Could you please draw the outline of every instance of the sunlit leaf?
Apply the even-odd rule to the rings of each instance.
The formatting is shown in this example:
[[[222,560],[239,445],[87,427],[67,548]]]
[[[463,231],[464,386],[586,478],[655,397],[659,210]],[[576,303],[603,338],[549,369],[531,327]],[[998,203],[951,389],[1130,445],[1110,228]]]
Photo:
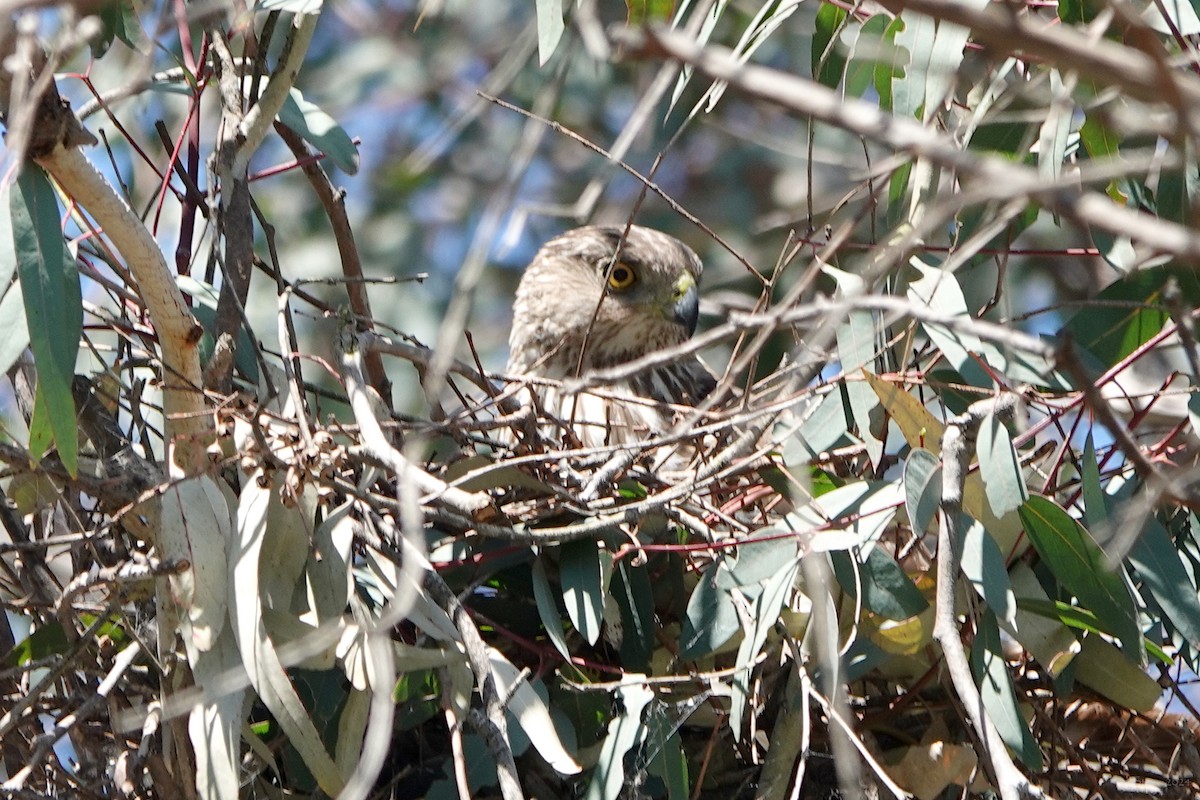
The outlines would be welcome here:
[[[805,533],[832,523],[832,529],[816,531],[806,543],[808,549],[817,552],[827,552],[871,545],[878,539],[892,522],[899,507],[904,501],[904,490],[900,483],[856,481],[822,494],[807,506],[803,506],[787,516],[785,521],[790,531]],[[849,520],[847,525],[841,520]]]
[[[563,17],[563,0],[536,0],[536,11],[539,64],[544,65],[554,53],[565,30],[565,25]]]
[[[565,605],[571,622],[591,645],[598,641],[601,631],[605,598],[612,560],[611,552],[602,552],[595,541],[586,539],[563,544],[560,548],[560,577]]]
[[[1146,24],[1160,33],[1171,36],[1177,35],[1192,36],[1200,32],[1200,18],[1193,3],[1188,0],[1142,0],[1133,5],[1141,7],[1141,15]]]
[[[796,467],[816,458],[835,447],[839,442],[847,441],[847,416],[842,393],[835,389],[821,396],[809,412],[796,434],[785,443],[784,461],[790,466]]]
[[[230,570],[230,609],[243,666],[255,691],[280,724],[290,743],[302,757],[305,764],[325,792],[336,796],[343,787],[345,779],[330,755],[285,670],[263,619],[262,594],[260,590],[260,563],[263,544],[267,534],[272,497],[279,489],[261,485],[256,473],[248,479],[239,498],[236,536]]]
[[[977,453],[987,501],[993,513],[999,518],[1019,508],[1029,496],[1021,470],[1019,459],[1007,428],[993,413],[988,413],[982,421],[977,435]]]
[[[161,503],[161,530],[158,544],[160,557],[173,562],[186,563],[188,567],[171,574],[168,580],[174,601],[179,605],[183,614],[181,632],[189,646],[203,652],[213,647],[227,620],[228,550],[232,535],[232,519],[224,496],[211,477],[202,475],[195,478],[172,481],[163,495]]]
[[[1073,116],[1076,106],[1074,102],[1068,102],[1061,75],[1058,70],[1053,69],[1049,70],[1050,104],[1040,127],[1038,142],[1038,173],[1047,180],[1056,182],[1060,177],[1071,133]]]
[[[726,568],[718,572],[717,585],[725,589],[754,584],[776,575],[782,567],[796,563],[798,555],[798,541],[781,528],[769,527],[759,531],[739,544],[735,558],[726,562]]]
[[[583,800],[616,800],[626,783],[625,764],[625,754],[646,740],[648,731],[643,720],[643,710],[654,698],[654,693],[643,683],[634,682],[640,675],[627,673],[623,678],[624,685],[616,691],[620,712],[613,717],[608,726],[592,778]]]
[[[258,8],[268,11],[282,11],[287,13],[309,15],[318,13],[322,8],[324,0],[258,0]]]
[[[963,539],[960,550],[962,571],[972,585],[994,613],[1001,619],[1015,624],[1017,604],[1003,556],[993,539],[987,536],[981,523],[973,521],[963,532]]]
[[[1035,495],[1030,497],[1020,509],[1020,515],[1033,545],[1061,584],[1075,596],[1106,625],[1106,631],[1119,638],[1126,656],[1138,664],[1144,663],[1145,655],[1134,602],[1129,590],[1121,575],[1112,571],[1102,551],[1088,532],[1062,508],[1046,497]]]
[[[238,798],[240,784],[241,742],[245,688],[215,692],[193,707],[188,717],[188,732],[196,758],[196,788],[199,798]],[[241,664],[236,642],[231,630],[224,628],[212,647],[198,656],[191,669],[197,686],[212,686],[230,674],[240,671]]]
[[[500,695],[509,698],[508,710],[515,718],[537,751],[556,772],[563,775],[575,775],[582,771],[552,719],[544,685],[538,684],[541,691],[537,691],[534,684],[524,679],[522,672],[495,648],[488,648],[491,669],[496,681],[496,688]]]
[[[730,726],[735,740],[740,740],[743,716],[747,709],[751,679],[751,670],[766,641],[769,632],[773,629],[795,581],[799,568],[798,561],[785,562],[778,565],[774,574],[767,580],[761,591],[752,600],[745,634],[738,648],[735,664],[738,671],[732,679]]]
[[[933,18],[919,13],[905,11],[900,16],[905,27],[895,35],[895,43],[909,54],[904,67],[904,74],[892,80],[892,96],[893,110],[898,116],[913,117],[925,105],[927,81],[929,77],[930,61],[938,25]]]
[[[24,302],[20,282],[13,282],[7,285],[7,290],[0,299],[0,372],[7,373],[28,346],[30,342]]]
[[[340,125],[320,108],[303,97],[299,90],[292,88],[278,113],[279,121],[294,131],[315,148],[326,156],[344,172],[349,175],[356,175],[359,164],[359,153],[352,139]]]
[[[915,535],[919,536],[928,531],[935,518],[941,502],[942,484],[941,462],[934,454],[923,448],[918,448],[912,450],[904,465],[903,480],[905,492],[905,503],[911,526]]]
[[[964,318],[970,316],[962,289],[954,275],[941,269],[930,266],[914,258],[910,263],[920,272],[920,279],[910,282],[907,295],[915,304],[928,307],[943,315],[955,318]],[[993,381],[975,359],[985,350],[982,342],[974,335],[946,325],[922,322],[921,327],[951,365],[970,384],[980,386],[990,386]]]

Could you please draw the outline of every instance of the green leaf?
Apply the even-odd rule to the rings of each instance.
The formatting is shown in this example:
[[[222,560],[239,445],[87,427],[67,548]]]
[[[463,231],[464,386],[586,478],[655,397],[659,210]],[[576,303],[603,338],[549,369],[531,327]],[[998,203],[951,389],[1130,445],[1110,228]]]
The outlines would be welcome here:
[[[812,41],[812,74],[819,83],[835,89],[843,78],[846,62],[846,58],[837,39],[847,19],[848,12],[840,6],[823,1],[816,15],[816,27]]]
[[[701,576],[689,599],[682,624],[679,658],[686,660],[694,659],[712,652],[729,640],[741,627],[737,612],[729,593],[718,586],[718,573],[725,568],[722,562],[718,560],[710,565]]]
[[[294,131],[315,148],[329,157],[332,162],[348,175],[356,175],[359,165],[359,153],[352,139],[336,121],[319,107],[305,99],[298,89],[292,88],[279,111],[278,118],[281,123]]]
[[[906,220],[907,212],[907,205],[905,201],[908,191],[909,180],[912,172],[913,164],[910,160],[900,165],[893,171],[889,180],[887,214],[888,224],[892,227],[897,227]]]
[[[1156,212],[1160,217],[1187,225],[1194,216],[1195,209],[1200,201],[1200,168],[1195,161],[1195,150],[1190,141],[1185,144],[1187,154],[1182,167],[1164,172],[1159,179],[1156,197]]]
[[[1150,516],[1129,554],[1129,559],[1145,585],[1177,631],[1194,647],[1200,649],[1200,600],[1197,589],[1169,535],[1155,517]]]
[[[862,98],[874,84],[876,74],[880,69],[889,69],[889,64],[884,64],[885,56],[892,53],[895,49],[892,42],[886,40],[888,27],[893,19],[887,14],[879,13],[867,20],[861,27],[850,53],[843,84],[846,97]]]
[[[539,61],[539,65],[543,65],[550,59],[558,45],[565,30],[563,15],[563,0],[536,0],[536,15]]]
[[[1040,771],[1042,767],[1042,753],[1021,713],[1016,694],[1004,655],[996,617],[990,612],[984,612],[979,618],[971,652],[971,665],[979,687],[984,708],[1004,742],[1031,771]]]
[[[899,32],[904,29],[904,23],[899,15],[888,23],[883,36],[883,41],[889,48],[892,58],[888,61],[881,61],[877,64],[873,78],[875,88],[879,98],[880,108],[890,112],[894,110],[893,84],[897,81],[902,79],[905,73],[905,69],[902,63],[908,52],[896,46],[896,38]]]
[[[89,41],[92,58],[99,59],[108,51],[114,39],[118,39],[130,47],[135,48],[130,31],[138,31],[136,20],[132,18],[135,12],[128,0],[109,0],[109,2],[102,3],[96,13],[102,25],[100,33]]]
[[[1158,333],[1169,320],[1169,315],[1162,302],[1162,294],[1170,278],[1175,278],[1186,302],[1193,306],[1200,305],[1200,277],[1191,268],[1172,266],[1135,271],[1124,276],[1101,291],[1088,307],[1070,319],[1058,335],[1069,335],[1105,368],[1111,367]]]
[[[628,25],[639,25],[649,22],[669,22],[675,14],[676,6],[676,0],[626,0],[627,20]]]
[[[903,477],[906,509],[914,535],[919,537],[929,530],[940,506],[942,487],[942,477],[940,461],[936,455],[923,448],[914,448],[904,463]]]
[[[1093,528],[1108,518],[1108,501],[1103,489],[1099,473],[1099,465],[1094,446],[1092,432],[1089,428],[1086,438],[1084,450],[1079,465],[1084,512],[1084,520],[1088,528]]]
[[[1142,669],[1133,663],[1120,651],[1097,635],[1089,635],[1084,638],[1079,656],[1074,661],[1076,668],[1076,679],[1105,697],[1125,707],[1142,712],[1148,712],[1153,709],[1162,693],[1162,687]]]
[[[860,369],[869,371],[874,362],[876,351],[876,329],[875,318],[870,311],[853,310],[847,313],[845,322],[837,327],[835,334],[838,357],[845,375],[857,373]],[[878,405],[878,398],[868,384],[860,381],[845,381],[841,387],[847,396],[859,437],[863,440],[872,463],[878,463],[884,445],[871,433],[870,414]],[[862,279],[858,276],[827,266],[824,271],[834,277],[838,284],[839,297],[854,297],[862,293]]]
[[[963,531],[961,546],[961,567],[968,580],[996,615],[1010,624],[1015,623],[1017,604],[1003,557],[994,539],[989,536],[981,523],[973,522]]]
[[[610,553],[605,552],[603,559],[596,541],[586,539],[560,545],[560,569],[564,600],[571,622],[590,644],[594,645],[599,638],[602,626],[605,591],[612,558]]]
[[[859,586],[856,587],[850,553],[844,552],[830,552],[830,559],[839,583],[846,592],[852,596],[856,595],[856,588],[860,588],[863,606],[869,610],[888,619],[899,621],[912,618],[928,608],[927,600],[891,556],[880,547],[871,547],[859,567]]]
[[[1080,139],[1086,153],[1092,160],[1102,160],[1120,152],[1120,140],[1113,130],[1107,126],[1101,115],[1092,113],[1087,115],[1079,130]]]
[[[647,666],[655,645],[654,630],[654,607],[653,592],[648,566],[632,566],[628,560],[622,560],[614,571],[611,590],[620,614],[623,633],[620,646],[621,661],[626,670],[637,670]]]
[[[73,477],[77,469],[78,439],[75,410],[71,387],[82,328],[82,301],[79,276],[74,259],[66,250],[60,225],[59,208],[54,190],[44,172],[38,167],[29,164],[18,177],[17,190],[10,197],[13,238],[30,339],[38,375],[36,404],[53,435],[60,459]],[[36,456],[42,453],[31,442],[31,450]]]
[[[725,561],[726,568],[718,572],[717,583],[720,588],[727,589],[755,584],[776,575],[781,568],[798,562],[798,540],[792,536],[786,536],[790,531],[785,525],[765,527],[742,542],[736,549],[736,559]]]
[[[657,750],[648,767],[648,772],[662,780],[666,786],[669,800],[686,800],[690,795],[690,786],[687,761],[678,731],[669,732],[668,728],[673,727],[666,715],[652,715],[648,740],[652,747],[658,741]]]
[[[1138,621],[1133,598],[1123,576],[1112,571],[1104,554],[1089,533],[1061,507],[1046,497],[1034,495],[1025,502],[1019,512],[1027,533],[1035,548],[1062,586],[1075,595],[1105,626],[1105,631],[1118,638],[1127,657],[1140,665],[1145,659],[1143,636]]]
[[[1016,451],[1006,426],[992,413],[988,413],[980,425],[977,441],[977,453],[988,505],[998,518],[1019,508],[1029,497]]]
[[[553,591],[549,583],[541,556],[534,561],[531,571],[534,596],[540,619],[548,637],[562,656],[566,659],[571,659],[571,654],[563,633],[562,620],[555,602]]]
[[[13,668],[56,655],[64,654],[70,646],[61,623],[51,622],[34,631],[15,646],[0,660],[0,664],[7,668]]]

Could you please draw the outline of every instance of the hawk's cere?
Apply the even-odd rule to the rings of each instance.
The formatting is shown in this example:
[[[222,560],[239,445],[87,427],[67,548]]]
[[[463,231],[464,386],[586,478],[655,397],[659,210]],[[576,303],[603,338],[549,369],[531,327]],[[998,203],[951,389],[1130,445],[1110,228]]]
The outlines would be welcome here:
[[[627,363],[653,352],[677,346],[693,335],[698,315],[698,286],[702,265],[696,253],[677,239],[652,229],[632,225],[622,244],[623,226],[590,226],[569,231],[548,242],[537,254],[522,277],[515,300],[508,373],[561,381]],[[673,414],[662,404],[697,405],[716,385],[710,372],[695,355],[688,355],[634,375],[624,383],[601,388],[594,393],[567,394],[555,387],[534,385],[547,412],[570,425],[583,444],[628,443],[669,427]]]

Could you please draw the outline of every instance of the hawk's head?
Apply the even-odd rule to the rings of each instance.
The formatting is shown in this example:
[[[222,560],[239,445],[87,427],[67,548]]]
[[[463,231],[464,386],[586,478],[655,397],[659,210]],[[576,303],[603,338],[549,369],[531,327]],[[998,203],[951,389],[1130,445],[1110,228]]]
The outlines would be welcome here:
[[[565,378],[577,375],[577,371],[614,366],[683,342],[694,332],[698,315],[698,281],[703,266],[694,251],[673,237],[641,226],[632,226],[622,244],[623,226],[591,226],[568,231],[544,245],[523,275],[516,298],[510,344],[509,371],[551,378]]]

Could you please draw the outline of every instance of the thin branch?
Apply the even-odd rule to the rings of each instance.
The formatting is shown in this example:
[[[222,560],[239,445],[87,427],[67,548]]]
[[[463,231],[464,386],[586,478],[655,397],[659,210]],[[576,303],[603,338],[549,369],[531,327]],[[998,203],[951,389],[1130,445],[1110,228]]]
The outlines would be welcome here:
[[[1006,394],[995,398],[976,402],[963,414],[949,419],[942,440],[942,462],[943,481],[937,555],[936,605],[933,637],[942,648],[945,664],[954,688],[965,709],[990,763],[993,778],[1003,800],[1044,797],[1043,792],[1016,767],[1000,735],[985,709],[965,652],[957,619],[956,598],[961,559],[959,547],[963,509],[963,490],[974,438],[980,424],[987,415],[1012,416],[1019,404],[1019,395]]]
[[[738,61],[726,48],[701,46],[684,35],[669,30],[622,29],[616,38],[639,57],[666,57],[678,59],[748,95],[835,126],[904,153],[924,158],[942,167],[956,170],[960,181],[973,181],[989,188],[989,200],[1026,196],[1079,222],[1127,237],[1157,253],[1168,254],[1192,263],[1200,262],[1200,231],[1121,205],[1099,192],[1089,191],[1063,181],[1047,181],[1035,170],[998,157],[965,150],[951,138],[912,119],[891,115],[874,104],[848,98],[815,82],[788,73]],[[960,5],[955,3],[938,3],[938,8]],[[1192,105],[1200,109],[1200,92]]]
[[[376,415],[376,404],[382,406],[382,401],[376,397],[374,401],[368,394],[360,363],[361,348],[353,334],[343,334],[352,341],[345,343],[342,360],[342,371],[348,397],[361,433],[363,451],[389,466],[401,481],[411,480],[420,491],[430,496],[426,502],[443,504],[476,521],[496,515],[490,496],[485,493],[468,492],[451,486],[412,463],[405,455],[389,443]]]

